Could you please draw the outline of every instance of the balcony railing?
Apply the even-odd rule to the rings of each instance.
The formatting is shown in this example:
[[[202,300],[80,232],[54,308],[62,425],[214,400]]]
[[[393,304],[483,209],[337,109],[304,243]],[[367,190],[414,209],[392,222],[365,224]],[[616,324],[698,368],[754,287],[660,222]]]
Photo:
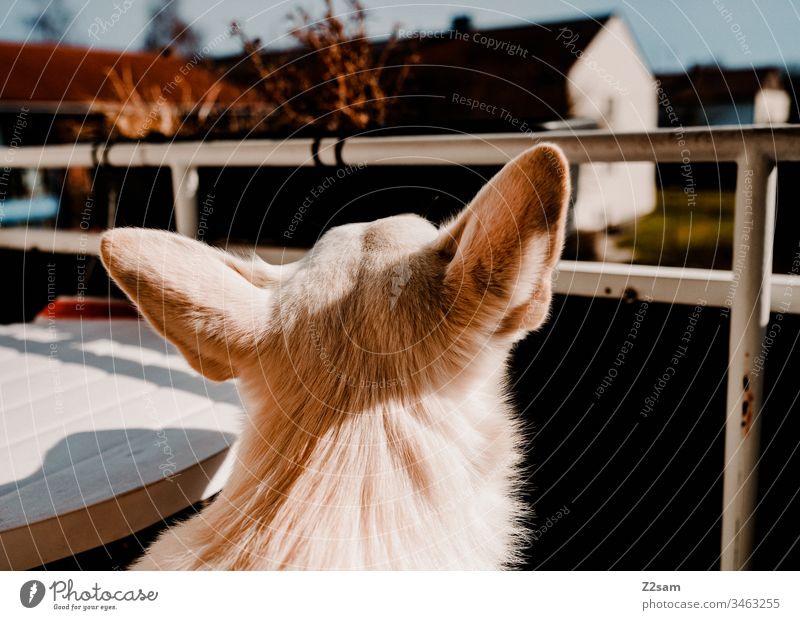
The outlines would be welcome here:
[[[800,287],[800,276],[771,274],[771,262],[775,214],[775,163],[800,160],[800,126],[739,126],[709,129],[703,128],[615,134],[598,130],[518,134],[404,136],[314,140],[310,139],[231,141],[26,147],[17,149],[5,166],[21,168],[47,168],[92,167],[99,163],[120,167],[169,167],[173,181],[175,225],[179,232],[194,237],[198,228],[197,167],[307,166],[344,164],[441,166],[454,165],[500,165],[539,141],[557,142],[573,164],[604,162],[733,162],[737,164],[733,271],[569,261],[561,261],[554,289],[559,294],[597,297],[644,296],[663,303],[694,304],[702,297],[708,304],[729,310],[730,322],[722,518],[721,566],[724,570],[749,568],[754,544],[754,514],[757,498],[757,470],[763,398],[763,375],[753,369],[768,323],[770,310],[800,315],[800,308],[786,303]],[[78,232],[0,229],[0,247],[65,252],[97,252],[97,237]],[[303,252],[264,248],[258,252],[272,261],[298,258]]]

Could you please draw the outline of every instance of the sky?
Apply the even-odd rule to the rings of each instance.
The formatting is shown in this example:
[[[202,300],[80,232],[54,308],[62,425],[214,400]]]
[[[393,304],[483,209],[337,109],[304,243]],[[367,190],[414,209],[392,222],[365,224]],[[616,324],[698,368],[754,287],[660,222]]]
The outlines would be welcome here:
[[[773,65],[795,69],[800,68],[800,0],[473,0],[427,3],[410,0],[362,0],[367,10],[370,35],[385,36],[396,26],[405,30],[447,29],[454,15],[469,14],[476,29],[594,16],[610,12],[623,16],[641,47],[645,60],[655,73],[681,72],[697,64],[719,64],[728,68]],[[260,37],[265,44],[274,47],[287,46],[290,21],[286,15],[301,6],[319,16],[323,0],[181,0],[180,14],[191,23],[213,55],[239,51],[239,42],[226,35],[232,20],[239,21],[249,36]],[[75,18],[64,32],[63,42],[98,48],[140,50],[152,7],[163,5],[164,0],[61,0]],[[49,0],[0,0],[0,39],[17,41],[36,40],[28,22]],[[345,11],[346,4],[337,0],[336,7]]]

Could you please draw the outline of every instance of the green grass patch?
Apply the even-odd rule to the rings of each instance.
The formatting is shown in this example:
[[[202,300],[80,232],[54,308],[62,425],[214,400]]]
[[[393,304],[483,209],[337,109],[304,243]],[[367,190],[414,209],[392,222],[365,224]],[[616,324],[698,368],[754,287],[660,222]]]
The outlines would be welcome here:
[[[632,251],[635,263],[659,265],[722,269],[731,269],[732,245],[734,226],[734,192],[698,191],[693,197],[693,204],[681,189],[666,188],[658,194],[658,202],[654,211],[621,228],[614,236],[615,245]]]

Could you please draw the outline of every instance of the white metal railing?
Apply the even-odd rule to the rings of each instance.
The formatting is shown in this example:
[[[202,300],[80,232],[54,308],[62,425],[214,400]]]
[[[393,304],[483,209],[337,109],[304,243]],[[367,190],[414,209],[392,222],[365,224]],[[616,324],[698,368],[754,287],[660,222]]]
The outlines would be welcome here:
[[[115,144],[107,146],[81,145],[18,148],[8,166],[20,168],[92,167],[99,161],[112,166],[170,167],[173,183],[176,227],[180,233],[195,236],[198,224],[197,167],[309,166],[338,163],[379,165],[500,165],[539,141],[557,142],[572,163],[619,162],[735,162],[738,167],[735,210],[734,257],[744,257],[729,271],[567,261],[561,261],[554,289],[557,293],[598,297],[647,296],[658,302],[696,304],[700,297],[709,305],[730,309],[730,326],[722,518],[721,568],[742,569],[750,567],[753,547],[760,431],[763,397],[763,375],[753,368],[768,326],[769,310],[800,314],[800,308],[785,304],[800,291],[800,277],[771,274],[771,256],[775,211],[773,170],[777,161],[800,161],[800,126],[739,126],[718,128],[669,129],[619,134],[598,130],[520,134],[451,135],[355,137],[341,141],[331,138],[316,142],[311,139]],[[72,252],[79,244],[85,253],[96,246],[96,238],[87,243],[85,234],[28,230],[21,239],[19,230],[0,230],[0,246]],[[274,261],[298,258],[298,250],[286,252],[274,248],[258,251]]]

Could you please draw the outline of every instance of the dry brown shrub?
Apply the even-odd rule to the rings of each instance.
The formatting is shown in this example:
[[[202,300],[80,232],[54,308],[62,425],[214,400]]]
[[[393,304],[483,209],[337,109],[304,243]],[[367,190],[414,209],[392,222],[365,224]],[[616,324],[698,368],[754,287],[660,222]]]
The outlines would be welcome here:
[[[395,66],[387,72],[387,60],[397,46],[396,28],[387,42],[379,46],[372,43],[367,35],[365,10],[359,0],[348,0],[349,11],[344,15],[336,15],[332,0],[324,0],[325,10],[322,18],[316,19],[302,7],[288,16],[295,23],[290,33],[301,50],[275,56],[266,62],[257,42],[249,39],[237,24],[233,23],[233,32],[241,38],[245,55],[258,77],[261,90],[276,110],[269,123],[273,128],[292,129],[310,127],[330,133],[345,134],[384,124],[388,110],[401,90],[411,64],[417,61],[413,54],[393,54]]]

